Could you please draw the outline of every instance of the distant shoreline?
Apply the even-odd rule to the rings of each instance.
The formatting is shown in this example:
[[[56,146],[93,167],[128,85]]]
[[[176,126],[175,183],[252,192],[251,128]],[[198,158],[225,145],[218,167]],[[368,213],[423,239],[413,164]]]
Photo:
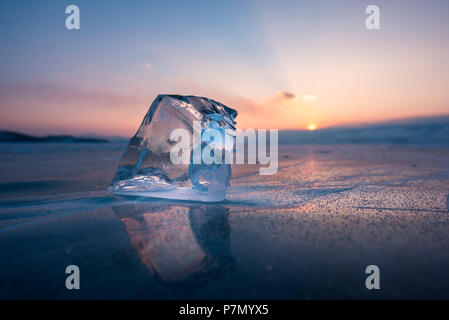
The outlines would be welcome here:
[[[84,137],[78,137],[67,135],[51,135],[40,137],[9,131],[0,131],[0,142],[22,142],[45,143],[53,143],[57,142],[62,143],[108,143],[110,140],[100,138]]]

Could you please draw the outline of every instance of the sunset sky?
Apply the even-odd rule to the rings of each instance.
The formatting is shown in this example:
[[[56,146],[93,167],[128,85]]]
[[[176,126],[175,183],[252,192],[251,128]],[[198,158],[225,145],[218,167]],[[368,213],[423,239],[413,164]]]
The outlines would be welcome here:
[[[210,97],[238,110],[237,126],[244,128],[308,129],[313,124],[318,128],[342,125],[376,122],[400,118],[449,114],[449,1],[381,1],[377,0],[363,1],[184,1],[11,1],[0,2],[0,130],[12,130],[35,134],[93,134],[129,136],[135,132],[152,101],[160,93],[190,94]],[[79,5],[82,29],[69,31],[65,27],[65,7],[71,4]],[[380,30],[370,31],[365,28],[365,7],[371,4],[380,6]]]

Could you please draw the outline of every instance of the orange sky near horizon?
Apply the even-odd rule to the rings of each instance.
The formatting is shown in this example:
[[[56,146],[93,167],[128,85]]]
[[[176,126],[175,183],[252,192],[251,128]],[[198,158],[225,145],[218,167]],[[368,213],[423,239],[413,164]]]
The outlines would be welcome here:
[[[359,100],[344,102],[345,107],[340,107],[337,101],[309,94],[297,96],[292,93],[278,92],[271,96],[259,99],[241,98],[217,98],[213,96],[208,96],[236,109],[239,113],[236,119],[238,128],[295,129],[307,130],[310,124],[314,124],[317,129],[346,125],[354,125],[367,124],[414,117],[424,117],[444,115],[448,115],[442,102],[442,107],[431,110],[420,109],[404,112],[402,108],[394,110],[387,101],[375,100],[365,102],[364,112],[360,112]],[[89,134],[130,136],[135,133],[155,96],[148,99],[149,102],[123,98],[121,102],[119,97],[106,97],[100,93],[83,101],[78,101],[61,103],[60,98],[51,95],[43,98],[38,104],[25,97],[16,98],[9,104],[15,107],[0,120],[2,130],[11,130],[40,135],[49,134]],[[45,104],[38,116],[32,111],[23,113],[24,109],[38,108],[39,103]],[[41,99],[37,93],[36,98]]]

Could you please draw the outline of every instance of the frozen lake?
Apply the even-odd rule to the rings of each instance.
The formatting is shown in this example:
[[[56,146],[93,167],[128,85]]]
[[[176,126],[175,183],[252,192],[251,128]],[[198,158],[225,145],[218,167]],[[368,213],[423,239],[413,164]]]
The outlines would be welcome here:
[[[197,299],[201,298],[294,299],[449,298],[449,197],[449,148],[384,145],[319,145],[279,146],[279,171],[274,176],[260,176],[257,165],[234,165],[231,186],[226,201],[217,204],[116,197],[105,192],[114,174],[125,144],[3,144],[0,148],[0,298],[68,298]],[[68,291],[65,287],[65,267],[77,264],[81,273],[81,289]],[[366,290],[365,285],[365,267],[376,264],[380,269],[380,290]]]

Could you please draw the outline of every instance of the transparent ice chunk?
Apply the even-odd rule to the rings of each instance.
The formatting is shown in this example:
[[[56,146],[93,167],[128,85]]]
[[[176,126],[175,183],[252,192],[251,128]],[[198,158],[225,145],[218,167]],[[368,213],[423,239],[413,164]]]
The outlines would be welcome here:
[[[235,135],[235,123],[236,111],[216,101],[207,98],[192,96],[166,95],[159,95],[152,104],[137,132],[130,140],[122,156],[115,176],[108,190],[113,193],[128,195],[165,198],[196,201],[220,201],[225,199],[231,175],[231,168],[229,163],[225,163],[225,153],[233,150]],[[185,129],[190,135],[190,159],[189,163],[174,164],[171,160],[170,153],[173,147],[177,142],[170,139],[171,133],[176,129]],[[211,150],[211,154],[222,154],[222,163],[209,163],[201,157],[200,161],[194,161],[194,147],[201,147],[200,153],[207,144]],[[206,138],[209,129],[214,129],[220,133],[221,142]],[[200,124],[200,143],[194,145],[194,123]]]

